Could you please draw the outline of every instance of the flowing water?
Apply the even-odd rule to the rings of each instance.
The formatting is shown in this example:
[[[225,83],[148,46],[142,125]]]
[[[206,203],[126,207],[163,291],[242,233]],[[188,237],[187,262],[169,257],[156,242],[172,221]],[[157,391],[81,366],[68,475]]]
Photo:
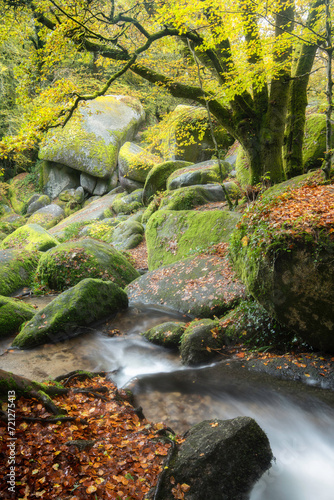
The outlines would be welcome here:
[[[299,383],[285,383],[257,373],[246,372],[237,364],[225,362],[197,369],[183,369],[177,355],[149,343],[138,334],[157,324],[167,321],[184,318],[169,311],[132,306],[126,313],[119,314],[105,325],[78,337],[53,345],[43,346],[30,351],[5,352],[0,358],[0,367],[33,378],[44,379],[46,374],[53,377],[80,368],[99,371],[110,371],[113,379],[120,386],[130,385],[136,396],[137,403],[141,405],[147,418],[156,421],[164,421],[177,432],[183,432],[192,425],[202,420],[218,418],[227,419],[242,415],[252,416],[268,435],[275,459],[272,468],[259,480],[252,493],[251,500],[334,500],[334,410],[317,399],[313,399],[311,387],[304,395],[304,387]],[[105,334],[111,329],[117,329],[127,333],[126,337],[109,337]]]

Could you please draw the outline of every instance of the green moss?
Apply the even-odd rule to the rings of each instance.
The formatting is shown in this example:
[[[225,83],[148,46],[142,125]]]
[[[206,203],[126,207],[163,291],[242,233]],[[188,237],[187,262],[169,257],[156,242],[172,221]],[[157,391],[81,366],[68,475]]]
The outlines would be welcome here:
[[[178,347],[182,335],[185,329],[185,323],[177,322],[167,322],[156,326],[141,334],[146,338],[146,339],[155,344],[166,347],[173,348]]]
[[[185,168],[180,169],[170,175],[167,181],[167,190],[174,189],[184,186],[204,184],[215,183],[221,183],[227,176],[229,165],[225,162],[221,162],[222,174],[223,178],[221,178],[219,166],[217,160],[212,160],[210,161],[204,162]]]
[[[24,249],[28,251],[38,250],[41,251],[45,251],[55,246],[59,243],[58,240],[51,235],[43,228],[37,224],[26,224],[18,229],[3,240],[0,245],[0,249],[4,249],[16,247]]]
[[[7,250],[0,250],[0,295],[8,296],[25,286],[30,286],[33,274],[37,267],[40,254],[39,252],[29,252],[25,250],[17,249],[9,249]]]
[[[34,315],[36,311],[33,307],[21,301],[14,299],[0,296],[0,338],[5,338],[3,337],[9,336],[17,332],[22,324],[27,321],[31,319]]]
[[[246,154],[242,148],[243,147],[239,146],[237,154],[236,167],[236,177],[241,186],[244,187],[251,185],[251,174],[249,166],[249,163]]]
[[[44,287],[57,290],[63,290],[78,283],[82,280],[89,277],[98,278],[115,282],[118,286],[123,287],[134,279],[140,275],[125,258],[111,246],[103,242],[86,238],[88,239],[64,243],[50,250],[42,256],[36,272],[35,281],[37,288]]]
[[[197,254],[207,250],[209,246],[223,241],[227,241],[232,231],[240,218],[239,214],[233,212],[213,210],[204,212],[159,210],[151,216],[147,224],[146,231],[146,237],[148,252],[148,261],[150,270],[154,269],[162,265],[166,265],[175,262],[193,254]]]
[[[10,183],[8,194],[11,204],[13,208],[16,213],[24,214],[26,211],[27,203],[31,197],[32,193],[34,193],[36,188],[33,182],[28,182],[29,176],[28,172],[23,174],[20,174],[12,179]]]
[[[159,209],[170,210],[192,210],[194,207],[206,204],[212,201],[217,201],[217,198],[211,193],[207,190],[205,186],[197,185],[193,186],[188,186],[179,188],[172,191],[167,191],[162,198],[160,204]]]
[[[111,206],[112,211],[117,214],[123,213],[124,214],[130,214],[137,211],[143,206],[142,201],[142,197],[143,191],[142,189],[138,189],[129,194],[124,195],[122,192],[121,196],[117,196],[113,202]]]
[[[324,114],[315,114],[307,117],[305,128],[305,133],[303,145],[303,155],[304,171],[321,168],[325,156],[326,146],[326,118]],[[334,144],[334,138],[332,138],[332,148]],[[332,129],[334,131],[333,126]]]
[[[143,194],[143,201],[145,205],[149,202],[152,196],[161,191],[166,190],[166,183],[169,176],[174,172],[182,168],[192,165],[193,164],[189,162],[179,161],[167,161],[156,166],[152,168],[147,177],[145,182]]]

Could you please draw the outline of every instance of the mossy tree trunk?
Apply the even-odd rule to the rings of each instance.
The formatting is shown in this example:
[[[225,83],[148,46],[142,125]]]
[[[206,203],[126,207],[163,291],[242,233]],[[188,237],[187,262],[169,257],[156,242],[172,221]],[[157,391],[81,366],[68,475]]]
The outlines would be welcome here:
[[[283,157],[285,174],[288,179],[304,173],[303,164],[303,146],[306,117],[306,109],[308,104],[307,93],[308,84],[316,53],[319,47],[319,43],[308,43],[303,44],[299,47],[293,77],[290,83],[287,120],[284,140]],[[323,0],[317,0],[314,3],[307,20],[306,24],[311,30],[317,20],[319,14],[316,9],[323,3]]]

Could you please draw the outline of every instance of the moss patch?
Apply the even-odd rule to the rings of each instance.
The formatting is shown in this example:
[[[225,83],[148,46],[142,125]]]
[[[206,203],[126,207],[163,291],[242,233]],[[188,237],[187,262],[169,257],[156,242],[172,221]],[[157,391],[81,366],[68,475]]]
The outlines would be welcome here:
[[[6,297],[0,295],[0,338],[5,338],[3,337],[9,336],[17,332],[22,324],[26,321],[30,320],[34,315],[36,311],[33,307],[19,300]]]
[[[166,190],[166,185],[168,177],[174,172],[182,168],[192,165],[193,164],[189,162],[179,161],[167,161],[156,166],[151,169],[146,179],[144,187],[143,196],[143,201],[145,205],[149,202],[152,196],[161,191]]]
[[[0,250],[0,295],[8,296],[25,286],[30,286],[31,284],[33,274],[37,268],[38,262],[40,256],[39,252],[29,252],[25,250],[15,249],[8,249],[6,250]]]
[[[0,249],[12,248],[15,247],[24,249],[28,251],[38,250],[41,251],[45,251],[55,246],[59,243],[57,239],[51,235],[43,228],[37,224],[26,224],[15,231],[4,239],[0,245]]]

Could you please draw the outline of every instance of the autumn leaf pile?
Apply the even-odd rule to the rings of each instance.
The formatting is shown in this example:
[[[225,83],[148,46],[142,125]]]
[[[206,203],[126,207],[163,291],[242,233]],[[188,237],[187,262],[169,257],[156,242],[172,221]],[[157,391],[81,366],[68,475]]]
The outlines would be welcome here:
[[[265,222],[268,228],[274,230],[283,229],[291,234],[297,234],[301,232],[312,233],[317,230],[325,229],[330,233],[334,233],[334,186],[310,185],[306,185],[299,188],[287,191],[280,196],[274,199],[272,203],[260,203],[251,210],[246,216],[248,221],[251,223]]]
[[[1,421],[0,430],[0,496],[25,500],[38,498],[47,499],[77,500],[96,499],[119,499],[144,500],[148,492],[156,483],[171,445],[158,436],[164,428],[163,424],[151,424],[144,420],[140,420],[130,403],[121,397],[123,392],[116,391],[114,384],[101,376],[90,380],[75,382],[76,390],[89,388],[87,392],[74,392],[72,383],[69,394],[52,398],[59,408],[67,411],[67,417],[73,417],[72,421],[57,421],[37,400],[21,398],[16,401],[16,495],[11,497],[7,490],[7,458],[7,425]],[[95,392],[91,385],[107,388],[102,394]],[[24,420],[27,416],[31,421]]]

